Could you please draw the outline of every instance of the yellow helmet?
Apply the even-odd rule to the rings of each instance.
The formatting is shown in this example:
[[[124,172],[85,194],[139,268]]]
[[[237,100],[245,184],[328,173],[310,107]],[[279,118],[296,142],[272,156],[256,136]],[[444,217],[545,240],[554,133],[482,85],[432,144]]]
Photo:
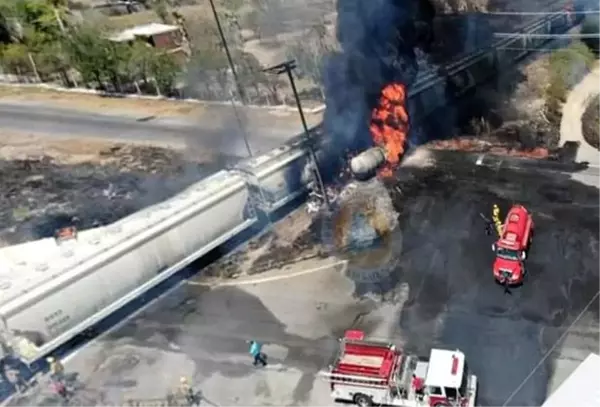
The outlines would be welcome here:
[[[46,359],[47,363],[52,363],[56,360],[54,358],[50,356],[51,357],[47,357]]]

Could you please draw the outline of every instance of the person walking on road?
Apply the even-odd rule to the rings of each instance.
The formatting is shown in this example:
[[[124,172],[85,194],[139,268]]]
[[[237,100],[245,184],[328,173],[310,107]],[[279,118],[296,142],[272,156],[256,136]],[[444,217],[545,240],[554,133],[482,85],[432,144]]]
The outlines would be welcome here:
[[[190,384],[188,379],[183,376],[180,379],[180,383],[178,391],[181,396],[184,397],[189,406],[200,405],[198,398],[193,388]]]
[[[256,341],[253,340],[248,343],[250,344],[249,351],[250,354],[253,358],[253,365],[257,367],[260,363],[263,367],[267,365],[266,359],[266,355],[262,352],[262,344]]]

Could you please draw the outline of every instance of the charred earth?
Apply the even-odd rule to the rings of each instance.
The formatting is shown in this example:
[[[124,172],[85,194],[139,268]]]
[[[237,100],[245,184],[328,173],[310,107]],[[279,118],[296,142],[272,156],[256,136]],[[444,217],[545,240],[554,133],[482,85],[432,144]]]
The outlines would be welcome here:
[[[409,296],[398,318],[397,334],[411,350],[424,353],[432,346],[456,347],[464,350],[480,380],[479,404],[484,405],[539,405],[544,401],[550,385],[550,378],[572,358],[580,360],[598,348],[598,293],[599,276],[598,253],[598,189],[571,180],[569,175],[540,167],[520,168],[517,161],[500,160],[491,167],[477,166],[459,152],[437,152],[436,166],[427,168],[402,168],[389,186],[398,212],[403,244],[385,279],[376,284],[357,281],[357,293],[364,294],[377,289],[389,299],[391,293],[409,290]],[[519,202],[531,210],[536,222],[536,235],[528,264],[530,271],[523,286],[508,296],[494,284],[491,268],[493,257],[490,247],[492,238],[486,236],[479,213],[489,213],[496,202],[505,214],[512,203]],[[555,350],[551,348],[580,313],[582,318]],[[519,389],[522,381],[527,379],[527,383]],[[549,358],[542,360],[548,351]]]
[[[392,198],[394,211],[398,213],[398,226],[373,245],[354,245],[349,252],[342,253],[333,243],[341,239],[343,247],[350,231],[376,229],[366,210],[362,225],[355,216],[346,216],[342,211],[336,218],[333,240],[322,234],[323,218],[318,216],[311,221],[304,210],[297,213],[305,221],[293,225],[294,241],[303,243],[290,246],[285,254],[291,262],[311,255],[332,256],[349,260],[344,275],[354,283],[354,294],[358,299],[374,301],[381,307],[398,307],[393,326],[385,334],[410,350],[425,355],[431,347],[459,348],[466,353],[471,369],[480,379],[479,405],[541,405],[551,390],[591,352],[596,352],[599,345],[598,285],[599,281],[598,244],[599,192],[597,187],[585,185],[571,178],[573,167],[555,162],[504,155],[488,156],[484,166],[475,164],[480,153],[419,149],[428,153],[416,158],[416,153],[409,154],[393,177],[386,179],[386,188]],[[494,282],[492,267],[494,257],[491,248],[493,237],[487,235],[480,212],[491,216],[492,204],[498,204],[503,215],[513,203],[522,203],[532,212],[536,225],[536,233],[528,262],[529,273],[523,285],[507,294]],[[257,240],[238,255],[245,258],[261,258],[248,267],[253,273],[275,268],[286,268],[279,254],[281,245]],[[597,184],[599,174],[596,170],[591,175]],[[362,327],[360,320],[351,327]]]
[[[16,244],[31,240],[53,236],[57,229],[68,226],[84,229],[111,223],[145,207],[169,198],[186,187],[217,170],[224,163],[202,159],[188,159],[179,152],[165,148],[146,146],[114,145],[101,150],[97,154],[83,155],[81,160],[65,162],[59,157],[44,155],[33,157],[29,156],[0,160],[0,176],[2,192],[0,199],[0,246]]]

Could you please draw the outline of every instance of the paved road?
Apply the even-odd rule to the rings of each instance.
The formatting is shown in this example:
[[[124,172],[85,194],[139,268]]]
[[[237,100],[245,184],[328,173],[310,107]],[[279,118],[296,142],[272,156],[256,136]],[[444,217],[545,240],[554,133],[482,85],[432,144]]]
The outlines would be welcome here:
[[[195,147],[212,148],[229,155],[247,156],[240,128],[232,109],[228,107],[211,108],[210,114],[204,115],[202,120],[167,118],[158,118],[147,121],[140,121],[137,117],[104,115],[64,109],[29,103],[10,103],[0,102],[0,129],[10,131],[53,136],[97,137],[111,139],[181,143],[184,142]],[[301,132],[299,121],[293,113],[284,113],[284,117],[263,111],[259,112],[243,112],[242,119],[253,150],[262,151],[279,146],[283,142]]]
[[[212,289],[189,285],[175,291],[120,329],[88,346],[66,364],[68,371],[80,373],[79,379],[85,383],[85,389],[79,391],[76,402],[80,405],[122,405],[127,398],[142,400],[162,397],[177,386],[180,375],[190,376],[202,392],[206,403],[217,405],[313,405],[324,406],[330,404],[326,384],[317,379],[316,374],[334,354],[336,344],[335,337],[356,320],[363,327],[381,325],[378,307],[374,302],[353,297],[353,284],[340,273],[342,265],[301,277],[253,286],[228,287]],[[252,368],[245,340],[256,339],[264,342],[270,365],[263,369]],[[11,404],[56,405],[56,401],[44,386],[39,386],[34,394],[13,400]],[[388,322],[393,323],[395,312],[388,312]]]

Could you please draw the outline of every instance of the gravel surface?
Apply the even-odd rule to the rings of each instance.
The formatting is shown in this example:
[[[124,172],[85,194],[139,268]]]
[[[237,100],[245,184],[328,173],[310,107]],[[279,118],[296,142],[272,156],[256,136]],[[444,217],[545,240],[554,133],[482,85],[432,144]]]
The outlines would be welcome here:
[[[596,149],[600,149],[600,99],[597,95],[591,104],[587,108],[582,117],[582,128],[583,136],[586,142]]]

